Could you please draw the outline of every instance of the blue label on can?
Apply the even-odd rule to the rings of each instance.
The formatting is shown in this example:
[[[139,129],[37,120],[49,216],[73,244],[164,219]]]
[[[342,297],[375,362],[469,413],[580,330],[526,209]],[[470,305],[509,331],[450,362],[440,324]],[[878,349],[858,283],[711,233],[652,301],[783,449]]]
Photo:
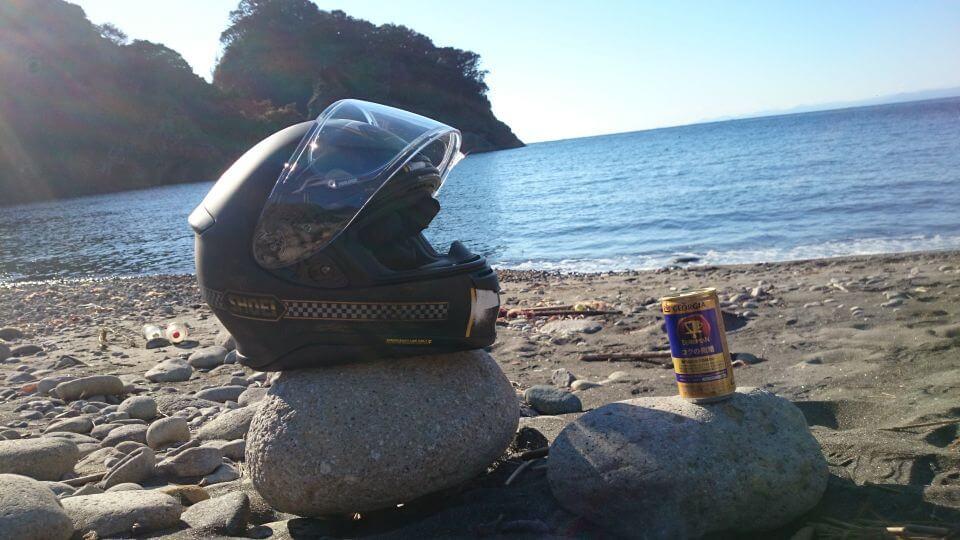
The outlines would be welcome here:
[[[682,359],[719,354],[723,353],[720,325],[717,320],[717,310],[707,308],[707,310],[691,312],[680,314],[664,314],[666,328],[669,338],[672,357]]]

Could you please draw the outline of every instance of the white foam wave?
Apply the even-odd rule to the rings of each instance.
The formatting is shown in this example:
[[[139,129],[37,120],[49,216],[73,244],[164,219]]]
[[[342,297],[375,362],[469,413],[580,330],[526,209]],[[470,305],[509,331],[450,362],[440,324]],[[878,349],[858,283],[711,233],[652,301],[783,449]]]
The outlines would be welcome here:
[[[718,265],[735,264],[745,264],[827,258],[844,256],[898,253],[918,251],[936,251],[960,249],[960,236],[948,236],[934,235],[893,238],[878,238],[843,241],[831,241],[785,248],[771,247],[722,251],[711,250],[701,253],[679,252],[667,254],[625,256],[617,258],[569,258],[560,260],[532,259],[521,261],[500,261],[493,266],[500,269],[557,271],[565,273],[579,272],[590,273],[614,271],[655,269],[673,263],[674,259],[681,256],[695,256],[701,258],[696,264]]]

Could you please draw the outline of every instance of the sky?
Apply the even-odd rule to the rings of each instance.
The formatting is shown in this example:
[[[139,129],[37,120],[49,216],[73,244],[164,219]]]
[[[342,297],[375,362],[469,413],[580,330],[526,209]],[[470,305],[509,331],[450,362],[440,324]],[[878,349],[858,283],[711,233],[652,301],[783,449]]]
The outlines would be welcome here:
[[[960,86],[960,0],[815,0],[735,1],[493,0],[471,4],[434,0],[365,0],[339,1],[314,0],[322,10],[341,9],[352,16],[378,23],[402,24],[430,37],[438,45],[471,50],[481,55],[494,111],[525,143],[663,127],[834,102],[852,101],[906,92]],[[199,75],[209,79],[220,51],[219,36],[239,0],[71,0],[81,6],[94,23],[112,22],[132,38],[160,42],[181,53]]]

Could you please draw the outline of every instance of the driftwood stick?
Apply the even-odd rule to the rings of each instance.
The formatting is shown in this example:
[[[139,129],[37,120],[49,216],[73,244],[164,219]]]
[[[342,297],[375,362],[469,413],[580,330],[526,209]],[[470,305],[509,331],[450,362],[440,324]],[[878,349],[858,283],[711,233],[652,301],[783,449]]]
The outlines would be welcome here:
[[[930,422],[911,424],[887,428],[880,428],[880,430],[893,431],[901,431],[914,428],[941,426],[956,424],[960,424],[960,419],[953,419],[942,421]]]
[[[523,452],[517,456],[517,459],[524,460],[532,460],[547,456],[549,453],[549,447],[544,447],[530,450]]]
[[[508,486],[525,470],[533,464],[537,460],[530,460],[522,463],[508,478],[505,482],[503,486]]]
[[[108,473],[104,472],[62,481],[62,483],[66,484],[72,487],[76,487],[85,485],[91,482],[96,482],[102,480]]]
[[[588,354],[581,355],[579,360],[587,362],[602,361],[638,361],[666,367],[672,366],[669,361],[664,361],[661,359],[669,359],[671,355],[670,351],[647,351],[649,352],[629,353],[610,353]]]

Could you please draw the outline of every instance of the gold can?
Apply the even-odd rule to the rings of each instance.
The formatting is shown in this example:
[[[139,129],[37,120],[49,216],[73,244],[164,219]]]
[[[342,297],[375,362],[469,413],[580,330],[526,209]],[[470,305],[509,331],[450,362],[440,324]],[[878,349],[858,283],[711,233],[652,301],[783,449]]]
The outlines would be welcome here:
[[[680,396],[695,403],[705,403],[722,400],[733,394],[736,388],[719,300],[715,289],[709,288],[684,292],[661,299],[661,306],[670,343],[672,359]]]

